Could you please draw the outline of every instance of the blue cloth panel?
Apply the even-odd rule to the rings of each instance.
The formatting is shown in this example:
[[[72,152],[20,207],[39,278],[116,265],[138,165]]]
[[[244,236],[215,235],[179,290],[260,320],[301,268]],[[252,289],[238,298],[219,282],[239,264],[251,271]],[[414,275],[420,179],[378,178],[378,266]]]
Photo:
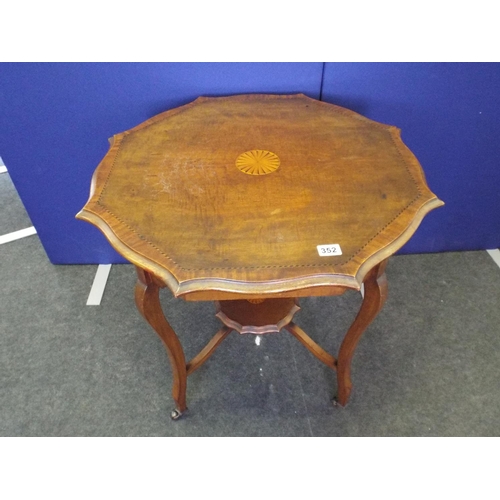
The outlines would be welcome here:
[[[404,141],[417,157],[424,169],[429,186],[446,204],[427,216],[413,238],[402,248],[401,253],[413,253],[498,248],[500,242],[500,63],[326,63],[322,92],[322,100],[349,108],[375,120],[400,127]]]
[[[91,174],[108,150],[108,137],[128,129],[159,113],[192,101],[201,95],[210,96],[250,93],[269,93],[282,94],[302,92],[313,98],[319,98],[323,63],[32,63],[2,63],[0,69],[0,153],[52,263],[62,264],[118,263],[124,261],[110,246],[97,228],[73,218],[88,198]]]

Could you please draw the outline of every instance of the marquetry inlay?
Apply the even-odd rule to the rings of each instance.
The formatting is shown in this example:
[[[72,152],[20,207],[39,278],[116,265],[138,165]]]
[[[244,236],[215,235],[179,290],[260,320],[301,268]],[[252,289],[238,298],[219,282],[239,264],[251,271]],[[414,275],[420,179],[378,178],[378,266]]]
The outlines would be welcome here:
[[[239,155],[236,161],[236,167],[245,174],[254,175],[265,175],[276,171],[280,165],[280,160],[278,156],[270,151],[260,150],[251,150]]]

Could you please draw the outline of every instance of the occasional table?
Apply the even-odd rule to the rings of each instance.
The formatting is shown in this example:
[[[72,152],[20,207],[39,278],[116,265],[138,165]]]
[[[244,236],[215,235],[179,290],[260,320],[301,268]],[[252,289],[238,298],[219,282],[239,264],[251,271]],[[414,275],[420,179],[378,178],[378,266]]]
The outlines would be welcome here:
[[[187,377],[202,365],[230,333],[265,335],[287,330],[324,364],[337,372],[337,393],[334,400],[344,407],[348,401],[352,386],[349,367],[360,336],[382,308],[387,295],[386,260],[407,242],[427,213],[443,204],[428,188],[420,163],[400,139],[400,129],[373,121],[352,111],[301,95],[243,95],[213,98],[200,97],[191,103],[158,115],[132,129],[113,136],[110,149],[94,173],[89,200],[76,217],[96,225],[120,254],[136,266],[138,280],[135,289],[136,306],[164,343],[172,365],[174,409],[171,416],[177,420],[186,410]],[[360,310],[341,343],[337,358],[324,350],[293,321],[300,297],[341,295],[349,289],[359,291],[364,284],[364,296]],[[189,301],[214,301],[221,328],[198,355],[187,363],[179,339],[162,312],[158,290],[167,286],[174,296]]]

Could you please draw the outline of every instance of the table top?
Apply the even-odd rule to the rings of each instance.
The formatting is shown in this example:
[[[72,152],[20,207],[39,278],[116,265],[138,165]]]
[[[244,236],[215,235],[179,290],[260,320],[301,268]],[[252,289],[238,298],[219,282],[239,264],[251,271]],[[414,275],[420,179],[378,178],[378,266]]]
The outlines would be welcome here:
[[[406,243],[427,213],[443,204],[429,189],[419,162],[401,140],[398,128],[373,121],[349,110],[299,95],[244,95],[214,98],[202,97],[191,103],[156,116],[132,129],[113,136],[110,149],[94,173],[89,200],[77,217],[97,225],[117,251],[132,263],[151,272],[171,289],[175,296],[211,298],[218,294],[227,298],[282,294],[334,294],[333,287],[359,288],[367,272]]]

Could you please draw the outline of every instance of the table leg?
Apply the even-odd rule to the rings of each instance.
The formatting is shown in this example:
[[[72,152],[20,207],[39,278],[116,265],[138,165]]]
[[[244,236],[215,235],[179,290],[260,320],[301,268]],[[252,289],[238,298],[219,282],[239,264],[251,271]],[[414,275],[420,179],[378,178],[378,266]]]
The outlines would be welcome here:
[[[160,287],[155,283],[153,276],[149,273],[137,267],[138,280],[135,287],[135,299],[137,307],[142,315],[160,337],[164,344],[168,354],[171,363],[173,375],[173,386],[172,393],[176,406],[171,415],[173,419],[178,419],[187,408],[186,403],[187,374],[185,356],[181,345],[174,331],[164,316],[159,299],[159,291]]]
[[[387,281],[385,273],[385,269],[387,261],[383,261],[372,269],[365,278],[364,283],[364,298],[360,309],[353,323],[347,333],[341,345],[337,362],[337,375],[338,393],[336,400],[340,405],[345,406],[348,402],[352,386],[350,371],[352,358],[356,347],[362,335],[371,322],[373,321],[383,306],[387,296]]]

